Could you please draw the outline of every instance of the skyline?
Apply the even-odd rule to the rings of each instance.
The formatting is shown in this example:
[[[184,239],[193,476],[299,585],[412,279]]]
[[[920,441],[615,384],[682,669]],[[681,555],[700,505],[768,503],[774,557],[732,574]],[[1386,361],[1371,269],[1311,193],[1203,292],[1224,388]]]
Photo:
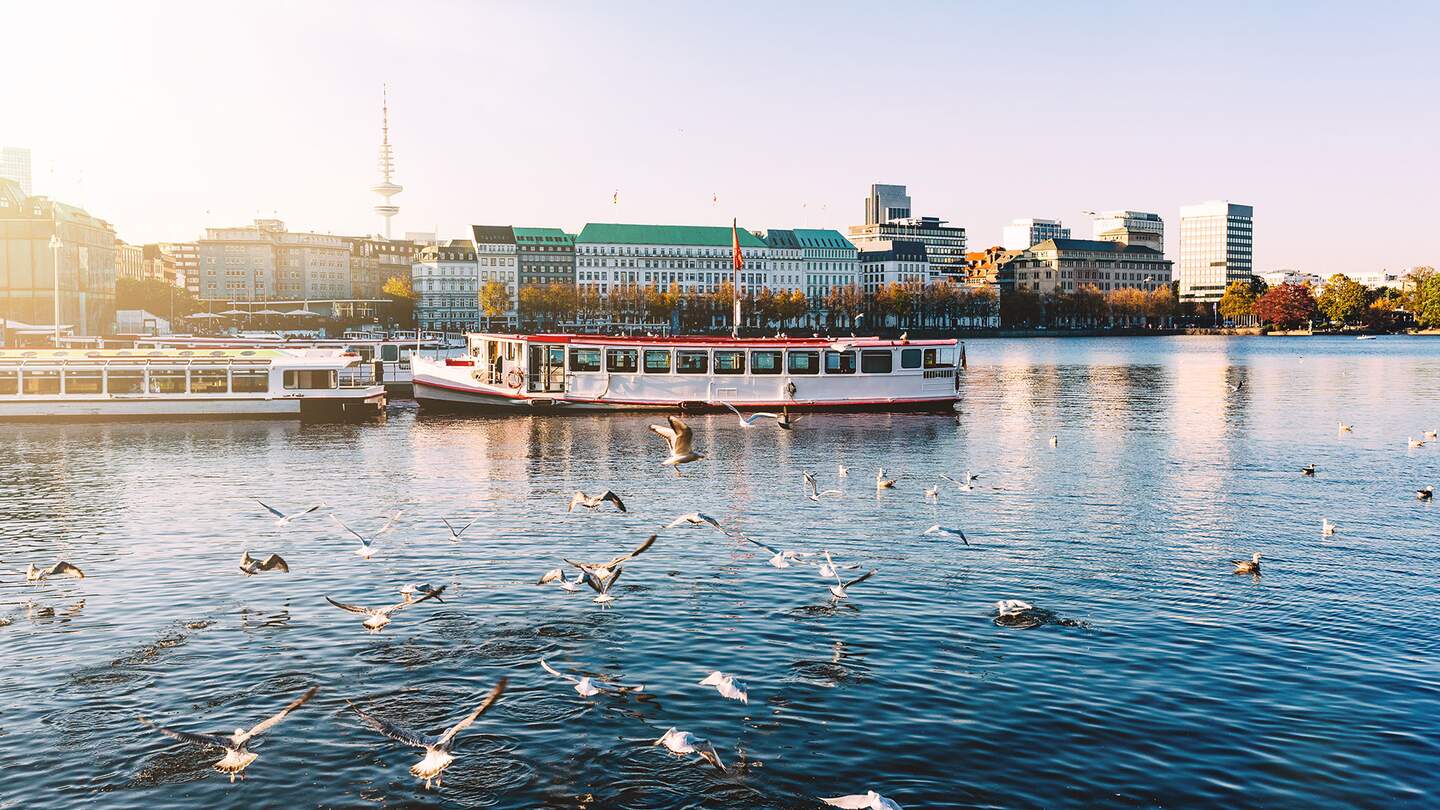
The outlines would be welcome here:
[[[340,19],[315,6],[289,10],[270,2],[194,10],[174,3],[144,4],[144,13],[81,3],[82,26],[32,5],[8,12],[29,30],[66,30],[65,59],[56,61],[48,36],[16,41],[18,63],[49,66],[6,88],[0,144],[33,149],[35,191],[104,216],[129,243],[195,239],[205,230],[277,215],[293,229],[356,235],[382,230],[373,211],[382,83],[388,83],[399,207],[395,232],[437,230],[443,238],[463,237],[472,222],[578,228],[586,222],[640,222],[836,228],[859,224],[870,183],[906,184],[918,215],[939,216],[967,229],[972,250],[1000,243],[1002,226],[1022,216],[1061,219],[1079,238],[1091,235],[1083,210],[1129,209],[1158,212],[1167,222],[1167,256],[1177,257],[1179,206],[1222,198],[1256,207],[1256,272],[1292,268],[1321,275],[1437,263],[1437,243],[1427,191],[1440,181],[1440,164],[1424,136],[1440,119],[1433,106],[1413,103],[1440,93],[1422,47],[1439,29],[1436,12],[1418,5],[1389,5],[1358,21],[1339,6],[1255,11],[1214,3],[1203,13],[1118,3],[1093,10],[1048,6],[1029,16],[983,7],[924,5],[902,20],[865,6],[740,12],[715,20],[697,6],[651,10],[632,4],[609,16],[584,8],[429,4],[403,15],[383,4],[356,4]],[[1226,60],[1205,77],[1192,69],[1219,51]],[[1223,111],[1197,123],[1194,110]]]

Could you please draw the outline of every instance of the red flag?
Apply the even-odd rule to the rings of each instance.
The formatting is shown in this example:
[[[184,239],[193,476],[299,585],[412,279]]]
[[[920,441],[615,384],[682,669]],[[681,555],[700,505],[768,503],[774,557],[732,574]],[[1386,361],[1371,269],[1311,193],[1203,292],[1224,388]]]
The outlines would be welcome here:
[[[738,230],[736,226],[736,220],[732,219],[732,259],[734,269],[738,271],[744,267],[744,260],[738,238]]]

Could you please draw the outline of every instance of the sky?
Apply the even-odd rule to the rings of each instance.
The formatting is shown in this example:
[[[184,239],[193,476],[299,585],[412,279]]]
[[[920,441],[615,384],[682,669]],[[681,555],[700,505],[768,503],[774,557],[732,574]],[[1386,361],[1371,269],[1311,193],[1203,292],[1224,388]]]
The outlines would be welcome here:
[[[1288,267],[1324,275],[1440,264],[1440,69],[1435,60],[1440,3],[1029,2],[1025,3],[402,2],[194,3],[0,0],[8,70],[0,85],[0,144],[33,149],[35,193],[82,205],[131,242],[194,240],[209,228],[277,216],[291,228],[353,235],[380,231],[374,196],[382,85],[388,83],[399,209],[393,229],[465,237],[469,223],[579,228],[590,221],[793,227],[846,227],[863,221],[863,200],[871,182],[907,184],[915,212],[967,227],[972,250],[999,243],[1004,224],[1017,217],[1058,218],[1088,239],[1087,210],[1131,209],[1157,212],[1166,219],[1168,255],[1177,258],[1179,206],[1219,198],[1255,206],[1256,272]]]

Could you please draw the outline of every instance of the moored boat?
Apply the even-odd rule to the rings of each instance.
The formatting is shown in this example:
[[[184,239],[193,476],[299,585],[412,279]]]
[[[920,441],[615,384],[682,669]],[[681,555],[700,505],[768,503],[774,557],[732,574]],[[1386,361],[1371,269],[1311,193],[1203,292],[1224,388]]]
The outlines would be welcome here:
[[[632,337],[567,334],[514,335],[481,333],[468,335],[466,356],[438,360],[412,359],[415,398],[424,408],[543,409],[583,411],[626,410],[715,410],[730,405],[738,409],[849,410],[945,410],[956,403],[960,348],[956,340],[889,340],[871,337],[817,338]]]

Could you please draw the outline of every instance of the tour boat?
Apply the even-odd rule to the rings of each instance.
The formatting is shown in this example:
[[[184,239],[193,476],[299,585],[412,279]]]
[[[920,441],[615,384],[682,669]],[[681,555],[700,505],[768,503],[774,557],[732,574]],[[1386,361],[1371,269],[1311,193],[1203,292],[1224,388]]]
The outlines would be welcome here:
[[[349,378],[362,360],[358,354],[326,349],[92,349],[5,349],[0,349],[0,420],[80,417],[333,416],[378,413],[385,403],[385,387]]]
[[[519,335],[480,333],[467,335],[467,353],[462,357],[412,360],[415,397],[422,407],[596,411],[613,410],[717,410],[728,404],[742,410],[939,410],[952,408],[957,399],[957,375],[964,349],[954,340],[888,340],[872,337],[818,338],[616,337],[573,334]]]

